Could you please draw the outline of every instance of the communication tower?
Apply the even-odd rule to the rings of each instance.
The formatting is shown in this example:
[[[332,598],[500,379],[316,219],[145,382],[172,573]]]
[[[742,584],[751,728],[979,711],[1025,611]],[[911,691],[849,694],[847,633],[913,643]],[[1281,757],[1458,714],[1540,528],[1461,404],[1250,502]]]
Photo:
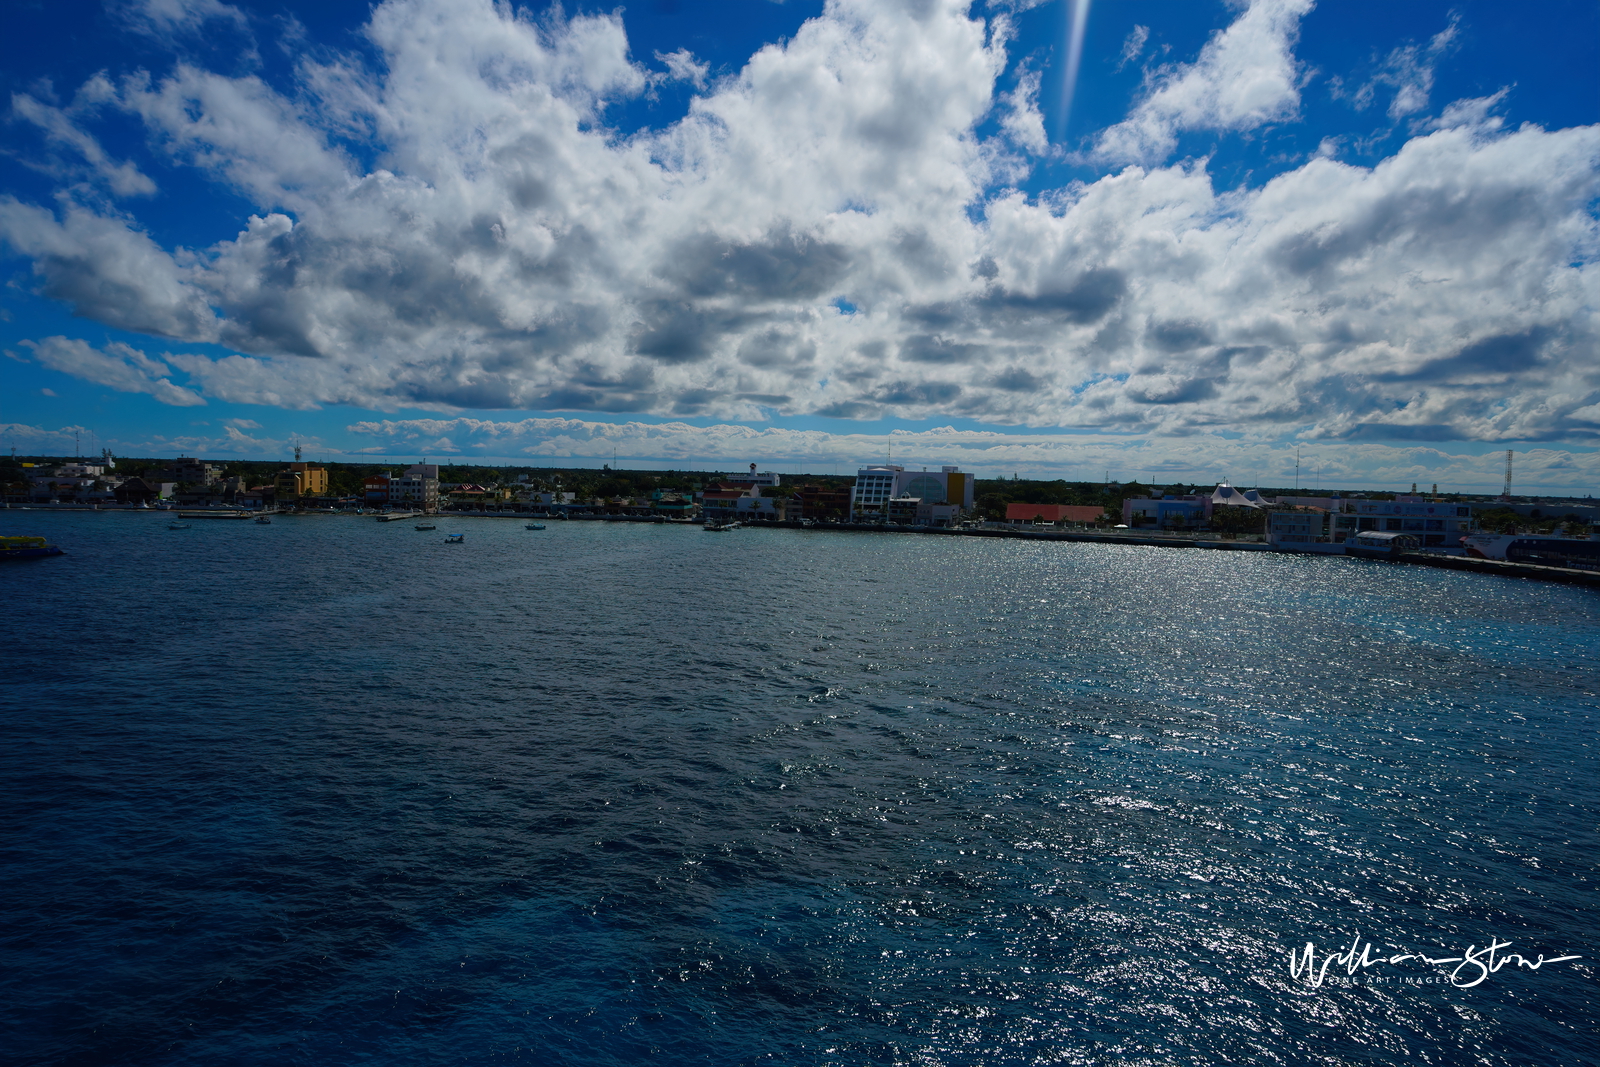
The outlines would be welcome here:
[[[1505,476],[1502,495],[1502,499],[1509,499],[1512,485],[1513,455],[1513,450],[1507,449],[1506,454]]]

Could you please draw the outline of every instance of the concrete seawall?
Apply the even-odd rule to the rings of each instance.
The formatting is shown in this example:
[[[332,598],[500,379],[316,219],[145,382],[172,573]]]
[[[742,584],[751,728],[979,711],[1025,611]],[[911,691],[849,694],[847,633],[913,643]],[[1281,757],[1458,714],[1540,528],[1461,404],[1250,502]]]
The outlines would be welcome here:
[[[1600,588],[1600,572],[1466,557],[1442,556],[1420,553],[1403,553],[1396,558],[1398,562],[1511,577],[1568,583]]]

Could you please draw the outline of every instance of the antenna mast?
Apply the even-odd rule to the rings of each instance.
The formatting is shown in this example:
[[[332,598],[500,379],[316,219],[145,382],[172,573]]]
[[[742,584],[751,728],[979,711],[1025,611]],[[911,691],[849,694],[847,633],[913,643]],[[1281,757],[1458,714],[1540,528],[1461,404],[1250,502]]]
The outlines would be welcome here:
[[[1505,476],[1502,497],[1509,500],[1512,484],[1513,458],[1513,450],[1509,449],[1506,452]]]

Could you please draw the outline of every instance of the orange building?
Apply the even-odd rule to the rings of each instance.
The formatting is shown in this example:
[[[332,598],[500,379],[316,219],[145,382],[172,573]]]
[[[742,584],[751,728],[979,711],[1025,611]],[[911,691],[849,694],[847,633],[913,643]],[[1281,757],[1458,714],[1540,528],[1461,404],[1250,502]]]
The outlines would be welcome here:
[[[1014,503],[1007,503],[1006,522],[1093,523],[1099,521],[1104,512],[1104,508],[1097,506],[1084,506]]]
[[[328,491],[328,473],[326,469],[302,462],[295,462],[277,475],[275,482],[275,499],[279,501],[307,496],[326,496]]]

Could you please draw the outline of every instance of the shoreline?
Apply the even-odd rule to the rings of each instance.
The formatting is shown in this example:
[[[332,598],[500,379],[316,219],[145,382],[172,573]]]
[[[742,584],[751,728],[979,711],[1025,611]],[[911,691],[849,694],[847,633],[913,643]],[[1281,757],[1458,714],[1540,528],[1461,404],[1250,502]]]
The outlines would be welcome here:
[[[1265,542],[1084,531],[929,527],[855,523],[821,523],[807,526],[798,520],[748,522],[741,527],[751,529],[786,529],[820,533],[844,533],[986,538],[1245,552],[1269,552],[1288,556],[1362,558],[1371,563],[1401,563],[1515,578],[1550,581],[1600,588],[1600,572],[1424,552],[1404,552],[1387,559],[1348,556],[1342,553],[1299,552],[1274,548]],[[559,518],[545,513],[471,512],[440,512],[426,518],[438,522],[464,518],[620,523],[666,526],[700,526],[703,520],[661,516],[587,515]],[[131,506],[38,505],[1,508],[0,512],[128,513],[172,517],[180,510],[200,511],[205,509],[154,509]],[[385,516],[376,513],[263,511],[276,518],[343,516],[382,520]],[[396,514],[398,519],[421,516]]]

